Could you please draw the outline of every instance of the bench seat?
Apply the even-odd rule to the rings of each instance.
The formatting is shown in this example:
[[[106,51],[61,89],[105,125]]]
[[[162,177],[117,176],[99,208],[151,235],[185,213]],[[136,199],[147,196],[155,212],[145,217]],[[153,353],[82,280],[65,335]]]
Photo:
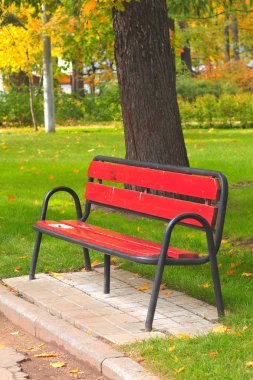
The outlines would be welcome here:
[[[132,261],[143,261],[144,257],[152,264],[157,263],[161,249],[161,244],[135,237],[130,236],[96,226],[76,220],[64,220],[58,221],[47,220],[45,221],[38,221],[35,228],[48,234],[57,236],[59,238],[70,241],[82,245],[104,251],[105,248],[114,251],[115,256],[124,257],[124,254],[128,255],[128,260],[132,255]],[[183,258],[198,258],[198,254],[190,251],[172,247],[169,247],[167,253],[167,257],[176,259]]]

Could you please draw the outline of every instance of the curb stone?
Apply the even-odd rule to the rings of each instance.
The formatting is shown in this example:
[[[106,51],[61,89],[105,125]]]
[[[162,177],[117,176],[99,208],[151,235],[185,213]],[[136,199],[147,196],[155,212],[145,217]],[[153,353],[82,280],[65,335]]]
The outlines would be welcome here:
[[[49,314],[35,305],[28,302],[12,293],[0,284],[0,311],[15,324],[20,326],[33,335],[47,342],[53,342],[64,348],[80,360],[89,364],[99,370],[101,374],[112,380],[159,380],[158,377],[150,375],[142,366],[105,343],[90,335],[81,331],[67,322],[54,316]]]

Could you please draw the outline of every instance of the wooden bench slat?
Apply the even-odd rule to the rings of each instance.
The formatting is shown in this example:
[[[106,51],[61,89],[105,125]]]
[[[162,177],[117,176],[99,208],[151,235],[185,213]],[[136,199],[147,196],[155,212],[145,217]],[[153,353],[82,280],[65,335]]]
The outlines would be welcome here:
[[[182,213],[190,212],[198,214],[204,217],[212,227],[214,227],[217,213],[217,208],[209,205],[192,202],[159,196],[131,190],[118,188],[96,183],[91,182],[87,183],[85,196],[87,200],[106,205],[150,215],[168,220]],[[187,219],[182,223],[197,226],[202,226],[199,222],[193,219]]]
[[[168,192],[212,200],[216,200],[219,198],[220,190],[220,185],[218,179],[208,176],[204,176],[180,173],[161,170],[157,170],[148,168],[130,166],[122,164],[118,164],[98,161],[92,161],[89,167],[88,172],[88,177],[126,184]]]
[[[151,258],[155,258],[160,254],[161,244],[133,237],[98,227],[82,222],[74,220],[62,220],[58,222],[50,220],[46,221],[38,221],[37,225],[41,227],[75,239],[81,240],[84,242],[111,249],[134,256]],[[170,247],[168,251],[168,257],[177,258],[194,258],[199,257],[197,253],[192,252],[174,247]]]

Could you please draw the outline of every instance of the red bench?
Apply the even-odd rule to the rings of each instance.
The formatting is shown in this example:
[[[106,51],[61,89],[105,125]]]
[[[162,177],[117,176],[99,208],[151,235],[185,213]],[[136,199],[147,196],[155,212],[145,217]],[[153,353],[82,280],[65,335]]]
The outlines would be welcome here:
[[[81,246],[83,250],[86,270],[91,270],[90,258],[88,249],[93,249],[104,253],[104,293],[110,293],[110,256],[114,256],[144,264],[157,265],[156,273],[145,326],[147,331],[151,330],[163,272],[165,265],[198,265],[210,262],[218,313],[220,315],[224,314],[224,310],[216,256],[220,246],[224,222],[228,190],[226,177],[222,173],[211,171],[140,162],[101,156],[96,156],[90,164],[88,171],[88,181],[86,185],[85,200],[85,208],[83,214],[78,196],[72,189],[65,187],[56,187],[48,193],[44,200],[40,220],[33,226],[37,233],[29,279],[34,279],[42,235],[44,233]],[[123,234],[86,223],[91,210],[91,204],[95,204],[135,213],[139,215],[163,220],[168,223],[161,244]],[[205,230],[208,250],[205,256],[183,249],[171,247],[170,240],[173,229],[178,224],[198,229]],[[77,220],[62,220],[58,221],[46,220],[46,215],[49,201],[52,195],[60,191],[64,191],[70,194],[74,199],[77,216]]]

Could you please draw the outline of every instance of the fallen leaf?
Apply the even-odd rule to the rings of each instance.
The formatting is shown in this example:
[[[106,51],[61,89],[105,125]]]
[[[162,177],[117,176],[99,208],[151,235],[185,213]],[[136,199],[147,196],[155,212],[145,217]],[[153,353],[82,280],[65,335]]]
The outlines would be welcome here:
[[[0,349],[3,348],[5,348],[5,345],[1,344],[0,345]]]
[[[182,339],[192,339],[192,337],[186,334],[182,333],[178,334],[178,337]]]
[[[44,358],[55,357],[59,356],[55,353],[53,352],[49,353],[51,352],[43,352],[45,353],[35,354],[34,357],[37,358]]]
[[[39,203],[38,199],[37,201],[36,199],[34,202],[35,205],[38,205]]]
[[[115,270],[119,269],[123,264],[121,263],[117,265],[114,265],[111,267]]]
[[[14,201],[15,200],[15,196],[8,196],[8,201]]]
[[[66,363],[64,362],[57,362],[53,363],[50,363],[50,366],[54,368],[60,368],[66,365]]]
[[[246,326],[243,326],[242,330],[245,331],[248,329],[248,326],[244,325]]]
[[[228,329],[228,333],[229,333],[233,335],[241,337],[242,335],[243,334],[232,329]]]
[[[168,351],[170,351],[170,352],[175,350],[176,346],[175,345],[170,347],[169,346]]]
[[[167,291],[162,294],[169,296],[173,294],[173,292],[171,291]]]
[[[52,272],[49,273],[49,274],[55,277],[60,276],[62,276],[62,273]]]
[[[91,264],[92,267],[96,266],[100,264],[101,264],[103,263],[99,260],[94,260]]]
[[[239,266],[244,262],[240,261],[236,263],[231,263],[230,266],[231,268],[235,268]]]
[[[24,259],[28,257],[29,256],[22,256],[18,257],[18,259]]]
[[[139,287],[136,289],[139,291],[145,291],[150,289],[151,287],[148,285],[144,285]]]
[[[241,277],[242,276],[246,277],[253,276],[253,273],[249,273],[246,272],[242,273]]]
[[[137,277],[142,277],[142,275],[138,273],[134,273],[133,275]]]
[[[13,271],[15,272],[19,272],[21,268],[20,266],[16,266]]]
[[[80,172],[80,170],[78,169],[73,169],[73,173],[77,173],[76,174]]]
[[[201,257],[206,257],[208,255],[205,253],[199,253],[198,256]]]
[[[227,327],[229,326],[221,325],[217,327],[214,328],[214,330],[213,328],[211,332],[214,333],[223,333],[227,332],[229,328]]]
[[[179,361],[178,357],[174,355],[173,354],[172,359],[177,363]]]
[[[164,283],[160,285],[160,290],[162,290],[166,289],[166,285],[168,284]]]
[[[18,335],[19,333],[19,331],[14,331],[16,332],[11,332],[10,335]]]
[[[222,239],[221,242],[223,244],[225,244],[229,242],[228,240],[224,239]]]
[[[50,180],[54,180],[55,177],[52,175],[50,175],[49,178]]]
[[[236,274],[236,270],[232,269],[227,271],[224,273],[230,275]]]
[[[249,361],[251,362],[247,362],[244,364],[248,367],[253,367],[253,361]]]
[[[7,145],[3,145],[2,148],[2,149],[7,150],[9,147]]]
[[[78,373],[79,371],[79,369],[73,369],[68,372],[70,373]]]
[[[139,363],[146,361],[145,360],[145,358],[141,357],[136,359],[135,360]]]
[[[178,373],[182,373],[185,369],[185,367],[182,367],[178,369],[177,372]]]
[[[215,358],[217,355],[217,353],[213,351],[211,351],[210,350],[209,355],[211,358]]]
[[[205,283],[201,285],[203,288],[208,288],[209,287],[209,283]]]
[[[96,149],[91,149],[89,150],[88,151],[88,152],[92,152]]]

